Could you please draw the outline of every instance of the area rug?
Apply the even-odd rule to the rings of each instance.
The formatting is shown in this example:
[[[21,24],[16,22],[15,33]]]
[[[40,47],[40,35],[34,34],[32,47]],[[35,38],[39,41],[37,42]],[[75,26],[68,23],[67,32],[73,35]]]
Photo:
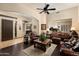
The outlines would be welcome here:
[[[51,56],[57,45],[55,44],[51,44],[51,46],[47,48],[46,52],[43,51],[37,48],[34,48],[34,45],[31,46],[21,51],[27,56]]]

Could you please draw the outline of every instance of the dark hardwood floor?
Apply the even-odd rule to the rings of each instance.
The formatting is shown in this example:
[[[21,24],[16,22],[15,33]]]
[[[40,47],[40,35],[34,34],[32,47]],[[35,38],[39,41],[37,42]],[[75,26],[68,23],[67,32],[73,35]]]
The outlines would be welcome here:
[[[27,48],[33,44],[31,44],[20,43],[18,44],[8,47],[1,49],[0,50],[0,56],[19,56],[19,54],[21,51],[22,50]],[[58,45],[52,54],[52,56],[60,56],[59,52],[59,48]]]
[[[59,46],[57,46],[52,54],[52,56],[62,56],[60,55],[60,51],[59,48],[60,50]]]
[[[31,44],[19,43],[20,44],[16,44],[12,46],[6,48],[0,49],[0,56],[8,56],[6,55],[11,56],[17,56],[21,50],[22,50],[30,46],[31,46]]]

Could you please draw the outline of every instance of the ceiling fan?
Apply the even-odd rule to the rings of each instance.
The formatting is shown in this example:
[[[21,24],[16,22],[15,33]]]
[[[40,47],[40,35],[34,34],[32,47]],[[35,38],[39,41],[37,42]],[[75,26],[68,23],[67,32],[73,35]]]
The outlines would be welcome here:
[[[47,4],[45,4],[45,7],[43,8],[37,8],[37,10],[42,10],[40,13],[40,14],[44,12],[48,14],[50,13],[47,11],[56,10],[56,8],[47,8],[51,5]]]

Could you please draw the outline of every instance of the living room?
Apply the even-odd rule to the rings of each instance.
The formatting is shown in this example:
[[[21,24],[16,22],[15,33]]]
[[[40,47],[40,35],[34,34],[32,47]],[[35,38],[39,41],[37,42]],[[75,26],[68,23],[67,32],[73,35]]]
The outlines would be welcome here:
[[[79,25],[79,4],[77,3],[45,3],[47,4],[43,3],[0,3],[0,20],[1,18],[0,23],[0,55],[3,56],[61,56],[65,55],[72,56],[79,56],[78,51],[76,52],[71,49],[72,48],[71,44],[68,44],[68,49],[62,50],[65,52],[61,53],[62,48],[63,49],[65,49],[61,46],[66,44],[60,44],[63,42],[67,41],[66,39],[70,40],[71,38],[72,40],[74,36],[75,38],[73,39],[77,39],[79,38],[72,35],[70,37],[70,33],[75,31],[76,32],[76,36],[78,36],[79,32],[78,23]],[[43,40],[37,40],[39,39],[45,39]],[[67,47],[65,46],[64,46],[65,48]],[[50,7],[45,7],[48,6]],[[51,9],[52,8],[54,9]],[[51,10],[48,10],[49,9]]]

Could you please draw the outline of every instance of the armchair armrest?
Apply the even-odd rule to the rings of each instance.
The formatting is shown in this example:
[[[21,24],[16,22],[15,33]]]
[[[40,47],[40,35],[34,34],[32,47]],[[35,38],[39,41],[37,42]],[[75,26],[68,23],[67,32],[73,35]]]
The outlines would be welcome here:
[[[67,42],[69,41],[69,39],[65,39],[62,41]]]
[[[66,48],[61,51],[66,55],[71,56],[79,56],[79,54],[75,52],[72,50]]]

